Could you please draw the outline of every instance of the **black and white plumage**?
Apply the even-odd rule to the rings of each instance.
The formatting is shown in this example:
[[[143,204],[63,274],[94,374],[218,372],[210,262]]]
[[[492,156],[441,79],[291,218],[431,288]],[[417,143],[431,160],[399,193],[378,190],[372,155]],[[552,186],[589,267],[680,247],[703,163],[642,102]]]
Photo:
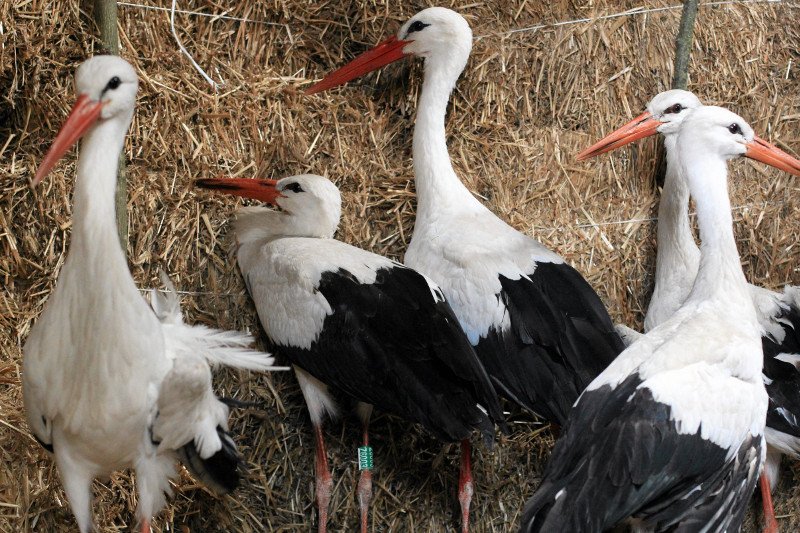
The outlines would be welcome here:
[[[703,106],[695,94],[684,90],[669,90],[658,94],[648,103],[646,112],[619,128],[579,154],[578,159],[586,159],[624,146],[637,139],[659,133],[663,135],[666,152],[666,174],[659,204],[657,234],[658,246],[654,291],[645,317],[644,328],[647,332],[669,318],[687,298],[697,273],[700,260],[700,250],[695,242],[689,218],[689,187],[678,159],[677,136],[681,124],[689,112]],[[797,366],[800,361],[800,287],[786,286],[781,294],[750,284],[749,289],[762,330],[763,364],[764,381],[770,400],[767,415],[766,439],[769,446],[763,481],[773,489],[777,483],[781,454],[786,453],[796,458],[800,455],[800,371]],[[768,490],[762,485],[767,522],[775,521]]]
[[[434,280],[440,287],[495,384],[505,396],[556,423],[563,425],[575,400],[590,381],[615,358],[624,347],[603,304],[589,284],[558,255],[502,221],[471,194],[453,170],[446,143],[445,116],[450,94],[466,65],[472,46],[472,31],[464,18],[452,10],[433,6],[418,13],[402,26],[397,34],[349,63],[309,89],[310,94],[328,89],[410,54],[425,58],[423,85],[417,109],[413,143],[413,156],[418,204],[414,233],[403,262]]]
[[[24,345],[23,390],[28,425],[39,442],[53,452],[63,486],[81,533],[92,531],[91,480],[128,467],[135,471],[138,498],[136,515],[143,532],[149,532],[149,521],[165,504],[177,456],[193,455],[189,467],[218,492],[229,492],[237,483],[238,454],[227,433],[228,407],[216,398],[211,387],[211,368],[218,364],[254,370],[273,370],[271,356],[248,349],[254,338],[244,333],[223,331],[184,324],[175,290],[167,281],[167,294],[153,294],[150,307],[142,297],[128,269],[116,229],[114,194],[119,157],[133,114],[138,82],[134,68],[116,56],[98,56],[85,61],[76,72],[77,101],[32,181],[36,186],[75,142],[84,137],[77,166],[70,248],[54,289]]]
[[[788,157],[776,148],[755,139],[751,128],[738,116],[721,108],[704,106],[686,117],[678,138],[680,163],[696,202],[702,243],[699,266],[695,282],[685,302],[671,317],[632,343],[586,390],[579,399],[548,464],[542,484],[526,506],[520,531],[603,531],[630,517],[646,530],[695,531],[702,526],[714,531],[738,531],[765,455],[763,435],[768,400],[761,377],[761,349],[760,326],[735,246],[727,187],[726,160],[743,155],[772,164],[776,157]]]
[[[751,494],[737,485],[753,486],[763,455],[762,436],[747,434],[734,452],[696,433],[682,433],[670,405],[657,400],[638,374],[634,373],[613,386],[607,384],[584,393],[568,424],[569,432],[554,450],[544,479],[523,517],[523,531],[601,532],[631,516],[656,531],[665,531],[677,525],[684,531],[736,531]]]
[[[321,176],[301,175],[276,181],[222,179],[197,181],[199,186],[260,199],[281,207],[280,211],[260,207],[242,208],[237,217],[238,262],[265,331],[275,352],[288,358],[294,366],[316,430],[321,426],[324,413],[335,415],[337,410],[332,390],[339,391],[360,402],[420,424],[441,439],[450,442],[465,441],[476,428],[488,443],[493,439],[495,423],[502,423],[503,417],[492,384],[439,288],[424,276],[400,263],[332,239],[340,220],[341,200],[337,187]],[[318,455],[317,471],[321,529],[325,526],[326,499],[327,467]],[[363,411],[366,438],[369,409]],[[366,521],[366,507],[362,507],[362,520]]]

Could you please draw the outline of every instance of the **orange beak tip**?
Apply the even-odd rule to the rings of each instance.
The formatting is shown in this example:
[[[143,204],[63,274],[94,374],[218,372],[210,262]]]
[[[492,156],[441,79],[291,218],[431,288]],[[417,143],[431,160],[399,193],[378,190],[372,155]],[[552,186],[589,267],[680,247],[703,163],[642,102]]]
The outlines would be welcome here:
[[[761,162],[796,176],[800,176],[800,160],[792,156],[775,146],[756,136],[754,140],[746,144],[747,149],[745,155],[747,157]]]

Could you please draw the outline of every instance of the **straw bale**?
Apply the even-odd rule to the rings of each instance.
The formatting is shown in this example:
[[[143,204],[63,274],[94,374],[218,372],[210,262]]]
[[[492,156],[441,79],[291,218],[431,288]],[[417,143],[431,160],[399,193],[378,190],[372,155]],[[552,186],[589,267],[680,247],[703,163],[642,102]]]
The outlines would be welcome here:
[[[221,327],[258,329],[257,319],[233,260],[229,220],[240,202],[191,189],[192,179],[222,175],[277,177],[308,171],[328,175],[342,188],[345,205],[339,239],[400,259],[412,233],[415,204],[410,146],[421,68],[408,60],[325,95],[305,97],[301,88],[393,32],[424,2],[187,0],[179,8],[268,22],[264,24],[178,14],[175,23],[184,45],[213,77],[226,83],[216,95],[176,48],[166,12],[120,5],[121,54],[138,69],[142,86],[126,149],[129,177],[129,258],[133,275],[142,288],[157,284],[157,269],[164,268],[187,294],[183,300],[189,320]],[[639,328],[653,282],[656,142],[649,140],[589,163],[574,162],[575,152],[639,112],[650,97],[668,86],[679,9],[508,34],[511,29],[668,4],[664,1],[561,0],[556,2],[514,1],[450,2],[468,18],[478,39],[448,115],[449,144],[455,167],[467,185],[501,217],[559,252],[582,272],[603,297],[614,319]],[[76,0],[7,0],[0,4],[0,460],[0,531],[72,531],[74,523],[51,458],[31,439],[24,421],[20,386],[21,347],[53,286],[68,249],[75,154],[68,156],[40,188],[32,191],[28,182],[73,100],[72,81],[75,67],[98,47],[89,15]],[[290,373],[262,376],[222,371],[214,382],[220,393],[259,404],[235,413],[231,425],[250,468],[242,487],[235,495],[216,500],[184,472],[175,485],[176,496],[155,521],[156,531],[308,531],[317,523],[313,492],[313,438],[301,395]],[[796,4],[757,4],[700,8],[689,85],[707,102],[726,105],[745,116],[761,134],[796,155],[800,148],[799,34]],[[378,413],[371,428],[376,460],[373,531],[446,531],[456,525],[457,450],[396,419]],[[778,171],[740,160],[731,166],[738,245],[750,280],[774,288],[800,282],[796,183]],[[508,531],[518,522],[521,505],[534,489],[554,438],[539,421],[510,407],[514,435],[500,438],[493,450],[475,449],[476,494],[472,514],[475,532]],[[357,420],[350,415],[326,428],[335,485],[331,509],[331,531],[353,531],[357,518],[355,450],[359,432]],[[136,498],[129,473],[122,472],[95,486],[95,509],[101,532],[130,528]],[[787,460],[775,500],[786,531],[800,526],[798,468]],[[747,531],[757,530],[759,513],[751,511]],[[149,6],[170,6],[168,0],[141,0]]]

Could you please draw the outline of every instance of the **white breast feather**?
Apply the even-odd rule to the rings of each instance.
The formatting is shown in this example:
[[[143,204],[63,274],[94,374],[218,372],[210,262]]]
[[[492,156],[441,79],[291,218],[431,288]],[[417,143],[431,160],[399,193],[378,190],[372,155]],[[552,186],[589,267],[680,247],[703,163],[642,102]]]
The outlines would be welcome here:
[[[147,304],[134,287],[132,295],[127,281],[109,285],[103,292],[83,291],[84,281],[76,271],[65,264],[56,288],[48,300],[46,308],[32,330],[24,347],[23,375],[26,407],[31,426],[37,433],[50,430],[41,419],[58,420],[66,433],[83,434],[85,438],[108,442],[123,438],[119,433],[144,431],[149,404],[143,390],[150,382],[159,380],[169,367],[164,357],[164,346],[160,325]]]

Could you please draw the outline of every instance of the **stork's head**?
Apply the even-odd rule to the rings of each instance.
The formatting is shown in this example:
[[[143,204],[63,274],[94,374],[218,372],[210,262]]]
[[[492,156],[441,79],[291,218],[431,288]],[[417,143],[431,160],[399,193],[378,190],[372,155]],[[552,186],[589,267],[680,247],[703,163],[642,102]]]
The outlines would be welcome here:
[[[284,225],[285,235],[324,238],[332,238],[339,224],[341,213],[341,197],[338,188],[329,180],[322,176],[311,174],[303,174],[276,180],[267,179],[227,178],[202,179],[196,180],[195,185],[202,188],[211,189],[230,194],[259,200],[273,206],[279,207],[288,219]]]
[[[701,161],[705,158],[717,158],[728,160],[742,156],[757,160],[800,177],[800,161],[771,144],[756,136],[748,123],[740,116],[726,109],[715,106],[703,106],[687,115],[679,129],[677,141],[679,152],[694,156],[683,160]]]
[[[689,112],[702,106],[700,100],[691,92],[677,89],[662,92],[655,96],[648,104],[645,112],[606,136],[595,144],[578,154],[577,159],[584,160],[619,148],[639,139],[659,133],[667,136],[676,134],[682,122]]]
[[[68,149],[99,122],[115,120],[120,122],[122,128],[127,128],[132,117],[138,85],[138,78],[132,66],[124,60],[116,56],[95,56],[80,65],[76,73],[76,84],[77,100],[40,166],[33,180],[34,185],[38,184],[51,170]]]
[[[461,15],[450,9],[439,7],[431,7],[421,11],[401,26],[396,36],[391,37],[359,56],[343,67],[333,72],[307,90],[307,94],[317,93],[343,84],[355,78],[410,55],[414,55],[425,58],[426,70],[432,68],[444,70],[451,79],[455,80],[465,67],[471,51],[472,43],[472,32],[468,23]]]
[[[656,131],[666,136],[677,133],[682,122],[689,115],[691,111],[699,108],[703,106],[698,97],[691,92],[679,89],[674,89],[658,93],[648,104],[646,109],[650,116],[650,120],[657,122]]]
[[[402,48],[404,55],[414,55],[426,58],[426,61],[451,62],[461,71],[465,66],[472,48],[472,31],[466,20],[458,13],[450,9],[439,7],[432,7],[421,11],[405,23],[398,32],[396,39],[408,43]]]

